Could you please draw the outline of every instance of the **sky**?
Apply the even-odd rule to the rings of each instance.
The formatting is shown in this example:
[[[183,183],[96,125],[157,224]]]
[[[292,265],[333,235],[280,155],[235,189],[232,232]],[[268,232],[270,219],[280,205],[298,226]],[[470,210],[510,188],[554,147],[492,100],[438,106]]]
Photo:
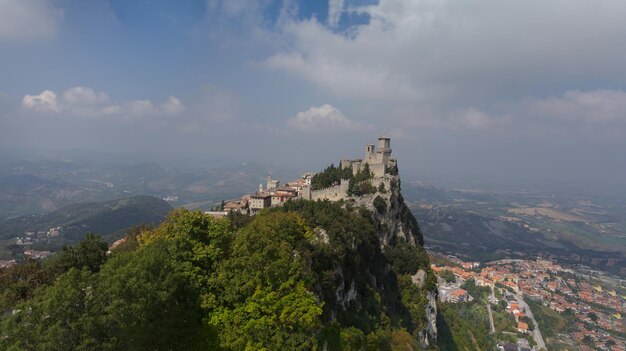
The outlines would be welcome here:
[[[0,0],[0,148],[8,152],[21,149],[44,150],[75,149],[133,154],[146,159],[162,157],[201,157],[263,162],[281,167],[315,170],[341,158],[362,158],[365,144],[384,134],[389,136],[402,173],[412,179],[453,179],[514,185],[535,183],[570,184],[580,187],[626,190],[626,2],[617,0],[318,0],[210,0],[206,1],[124,0]]]

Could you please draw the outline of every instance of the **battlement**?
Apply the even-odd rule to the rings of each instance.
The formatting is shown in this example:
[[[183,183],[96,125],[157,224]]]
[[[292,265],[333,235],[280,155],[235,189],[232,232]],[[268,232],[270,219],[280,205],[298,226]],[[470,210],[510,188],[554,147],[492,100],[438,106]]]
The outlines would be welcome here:
[[[315,190],[311,190],[310,186],[304,187],[301,193],[301,197],[306,200],[313,200],[311,201],[320,200],[339,201],[348,197],[348,191],[350,184],[350,179],[342,179],[339,185],[333,186],[327,188]]]

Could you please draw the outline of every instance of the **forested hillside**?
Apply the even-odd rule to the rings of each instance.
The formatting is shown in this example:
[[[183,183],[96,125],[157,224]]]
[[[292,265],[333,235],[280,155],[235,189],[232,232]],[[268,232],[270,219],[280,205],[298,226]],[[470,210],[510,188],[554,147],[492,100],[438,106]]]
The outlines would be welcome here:
[[[176,210],[155,230],[136,230],[123,245],[106,255],[107,245],[94,236],[44,262],[27,261],[2,272],[0,276],[3,316],[1,325],[0,348],[10,350],[88,349],[93,350],[147,349],[302,350],[418,350],[419,334],[425,323],[426,292],[434,283],[432,274],[418,287],[409,276],[421,269],[428,270],[428,259],[423,250],[401,243],[382,251],[373,216],[365,209],[345,209],[341,203],[297,201],[251,218],[233,215],[223,219],[215,219],[196,211]]]

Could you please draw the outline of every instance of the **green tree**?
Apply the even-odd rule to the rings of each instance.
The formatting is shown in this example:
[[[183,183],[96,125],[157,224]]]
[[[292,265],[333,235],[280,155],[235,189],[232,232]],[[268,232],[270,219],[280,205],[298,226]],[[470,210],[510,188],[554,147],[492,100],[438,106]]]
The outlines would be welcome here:
[[[312,348],[315,343],[315,338],[321,327],[322,306],[316,297],[308,288],[313,283],[313,277],[308,269],[309,263],[301,254],[301,248],[306,245],[312,234],[302,218],[294,213],[285,213],[275,212],[259,215],[238,233],[233,242],[231,257],[220,265],[217,283],[220,293],[216,298],[216,308],[209,313],[209,322],[217,331],[224,347],[236,350],[307,350]]]
[[[360,330],[353,327],[349,327],[341,330],[341,349],[344,351],[360,351],[364,350],[366,345],[366,341],[365,334]]]
[[[456,280],[456,278],[453,272],[449,270],[444,270],[439,273],[439,276],[447,282],[449,283],[451,282],[455,282]]]
[[[108,246],[107,242],[102,240],[99,236],[92,234],[87,234],[84,239],[74,246],[64,246],[58,254],[50,258],[49,263],[50,268],[58,274],[65,272],[72,268],[80,269],[85,268],[92,272],[97,272],[102,264],[106,261],[107,257]]]
[[[342,179],[352,179],[353,177],[352,169],[351,167],[343,169],[340,167],[336,167],[332,164],[321,172],[314,175],[311,180],[311,188],[314,190],[330,187],[334,184],[339,184]]]
[[[65,273],[52,285],[39,290],[33,299],[17,307],[19,312],[3,318],[0,330],[0,350],[154,350],[189,349],[209,345],[208,328],[202,322],[198,294],[177,269],[164,242],[155,242],[136,251],[117,255],[102,266],[99,273],[92,273],[86,267],[81,270],[74,268]]]
[[[385,200],[381,197],[380,196],[376,196],[373,201],[373,204],[375,208],[379,214],[383,214],[387,212],[387,204]]]

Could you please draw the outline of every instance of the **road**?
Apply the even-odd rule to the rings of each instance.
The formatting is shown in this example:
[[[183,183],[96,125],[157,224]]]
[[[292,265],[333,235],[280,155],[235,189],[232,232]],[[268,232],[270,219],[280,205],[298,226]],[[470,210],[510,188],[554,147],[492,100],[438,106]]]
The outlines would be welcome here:
[[[535,341],[537,345],[537,350],[546,349],[546,346],[542,336],[537,322],[535,319],[531,309],[523,299],[520,295],[514,294],[515,297],[519,304],[523,309],[524,313],[532,320],[534,326],[533,331],[533,336]]]
[[[490,325],[490,333],[495,333],[495,327],[494,325],[492,312],[491,308],[490,303],[486,303],[488,312],[489,319]]]

